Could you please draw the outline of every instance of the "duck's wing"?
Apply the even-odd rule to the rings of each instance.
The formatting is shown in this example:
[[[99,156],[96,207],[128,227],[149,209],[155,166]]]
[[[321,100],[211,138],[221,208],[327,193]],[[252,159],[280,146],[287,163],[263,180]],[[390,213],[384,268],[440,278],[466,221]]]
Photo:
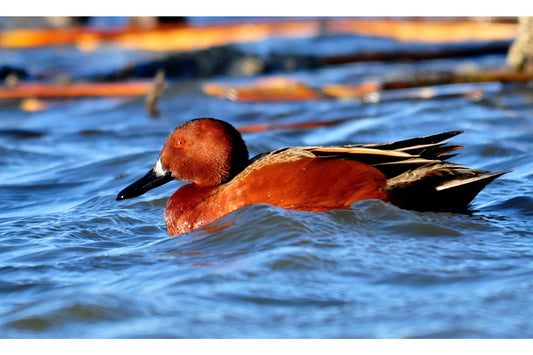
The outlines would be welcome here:
[[[412,138],[404,140],[397,141],[385,143],[369,144],[362,144],[350,145],[355,146],[371,148],[389,150],[408,150],[417,149],[418,146],[432,145],[453,137],[465,132],[462,130],[455,130],[431,135]]]
[[[355,144],[331,147],[306,147],[306,149],[318,157],[327,158],[336,158],[356,160],[372,166],[379,170],[389,178],[397,176],[403,173],[426,165],[439,163],[454,156],[451,152],[463,148],[463,146],[457,145],[452,145],[442,141],[464,132],[462,131],[451,131],[432,135],[388,143],[374,144]]]
[[[400,161],[404,161],[415,158],[422,158],[426,160],[436,160],[440,161],[448,159],[455,155],[447,154],[464,147],[459,145],[450,145],[443,141],[464,132],[464,131],[457,130],[431,135],[387,143],[369,144],[351,144],[339,146],[315,146],[283,148],[259,154],[250,159],[249,165],[262,158],[268,155],[279,155],[280,158],[296,159],[302,157],[341,158],[360,161],[369,164],[388,164]],[[416,164],[416,161],[410,161],[409,164]]]
[[[455,131],[450,131],[437,134],[413,138],[399,141],[380,144],[365,144],[360,146],[364,147],[378,149],[399,151],[422,157],[428,159],[433,159],[446,160],[456,155],[454,154],[447,154],[449,153],[463,148],[465,146],[457,145],[451,145],[443,141],[465,132],[461,130],[457,130]]]

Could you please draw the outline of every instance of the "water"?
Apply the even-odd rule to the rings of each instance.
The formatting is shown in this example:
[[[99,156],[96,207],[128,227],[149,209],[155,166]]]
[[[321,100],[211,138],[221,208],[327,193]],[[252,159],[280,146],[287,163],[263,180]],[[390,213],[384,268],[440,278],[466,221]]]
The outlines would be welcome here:
[[[201,92],[202,79],[187,81],[171,81],[160,102],[161,118],[152,120],[144,111],[144,98],[89,98],[50,102],[47,111],[26,113],[13,103],[3,103],[0,112],[0,310],[0,336],[4,338],[528,338],[533,336],[533,156],[533,88],[528,85],[482,84],[483,97],[474,99],[460,95],[445,95],[430,99],[385,99],[375,104],[352,101],[321,100],[309,102],[240,103],[205,96]],[[205,116],[224,119],[238,126],[268,122],[287,123],[354,117],[343,124],[309,130],[283,130],[244,134],[251,154],[290,145],[382,142],[462,128],[467,132],[453,139],[454,143],[467,145],[453,161],[491,171],[516,169],[492,183],[474,201],[472,215],[406,211],[380,201],[358,201],[351,209],[321,213],[290,211],[266,205],[249,206],[225,217],[210,226],[173,239],[165,231],[163,211],[168,196],[182,184],[175,181],[134,199],[115,202],[116,193],[150,169],[170,130],[188,119]],[[448,68],[458,65],[502,65],[504,56],[484,57],[411,63],[360,63],[296,72],[290,76],[316,86],[399,72]],[[125,56],[117,50],[113,65]],[[48,64],[51,49],[42,57]],[[64,47],[56,55],[68,55]],[[288,42],[304,45],[305,41]]]

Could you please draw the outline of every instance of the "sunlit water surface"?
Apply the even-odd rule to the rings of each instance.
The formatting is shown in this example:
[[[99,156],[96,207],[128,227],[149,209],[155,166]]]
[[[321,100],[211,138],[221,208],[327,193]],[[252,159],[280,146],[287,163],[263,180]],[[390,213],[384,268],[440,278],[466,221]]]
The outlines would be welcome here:
[[[452,94],[431,99],[385,100],[374,104],[355,101],[322,100],[310,102],[242,103],[204,96],[201,91],[202,80],[170,83],[160,102],[161,118],[154,119],[145,114],[144,99],[86,99],[51,102],[48,110],[34,113],[21,112],[15,103],[0,107],[0,336],[7,338],[348,338],[520,338],[533,336],[533,109],[533,88],[529,85],[504,86],[494,83],[468,87],[482,89],[484,96],[474,97]],[[115,202],[115,193],[145,173],[155,161],[167,134],[177,125],[194,117],[218,117],[239,126],[262,123],[289,123],[354,117],[343,124],[309,130],[278,130],[243,135],[252,155],[271,149],[293,145],[383,142],[461,128],[467,131],[452,141],[466,146],[453,161],[491,171],[515,170],[492,183],[474,200],[471,214],[423,213],[404,210],[380,201],[361,201],[350,209],[323,213],[297,212],[264,205],[246,207],[205,228],[171,239],[164,228],[163,211],[167,198],[181,183],[170,183],[135,199]],[[394,72],[445,69],[461,64],[491,65],[504,63],[503,55],[477,58],[435,61],[412,64],[362,63],[294,73],[293,77],[315,86],[333,82],[350,82]]]

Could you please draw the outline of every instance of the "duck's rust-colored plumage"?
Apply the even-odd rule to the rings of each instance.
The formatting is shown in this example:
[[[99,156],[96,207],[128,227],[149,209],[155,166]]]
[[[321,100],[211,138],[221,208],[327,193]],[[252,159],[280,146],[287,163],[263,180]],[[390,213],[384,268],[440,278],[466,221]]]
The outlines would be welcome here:
[[[317,212],[348,207],[356,201],[368,199],[380,199],[406,209],[465,212],[470,203],[483,187],[506,172],[493,173],[469,168],[445,161],[455,154],[449,154],[463,146],[449,145],[443,141],[463,132],[455,131],[389,143],[350,145],[326,147],[318,146],[285,148],[261,154],[249,160],[246,146],[239,133],[229,123],[209,118],[191,120],[175,129],[169,136],[154,167],[148,174],[119,193],[117,200],[136,196],[173,179],[191,182],[177,190],[170,198],[165,209],[165,221],[170,235],[182,234],[210,223],[246,205],[265,203],[284,208]]]

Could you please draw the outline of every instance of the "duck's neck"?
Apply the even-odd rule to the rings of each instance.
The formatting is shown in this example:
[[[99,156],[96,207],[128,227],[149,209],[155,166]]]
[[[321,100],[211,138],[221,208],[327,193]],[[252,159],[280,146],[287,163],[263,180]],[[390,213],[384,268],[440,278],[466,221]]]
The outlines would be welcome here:
[[[165,220],[167,225],[167,229],[170,235],[176,235],[185,233],[212,222],[217,216],[212,216],[207,213],[204,207],[206,202],[213,194],[217,187],[201,187],[196,184],[187,184],[178,189],[169,199],[165,208]]]

